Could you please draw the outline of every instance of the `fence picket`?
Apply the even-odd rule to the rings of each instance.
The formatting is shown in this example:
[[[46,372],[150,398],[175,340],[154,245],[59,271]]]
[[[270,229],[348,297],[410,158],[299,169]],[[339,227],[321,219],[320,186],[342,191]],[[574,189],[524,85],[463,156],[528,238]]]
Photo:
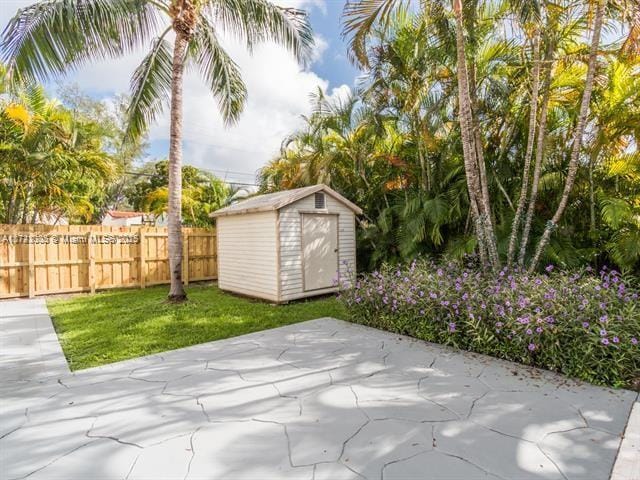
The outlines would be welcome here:
[[[121,287],[140,287],[169,283],[169,278],[166,228],[81,226],[11,225],[0,225],[0,298],[4,298],[87,291]],[[212,280],[217,278],[216,245],[216,229],[183,228],[184,253],[183,274],[184,284],[196,280]],[[117,238],[130,240],[137,234],[138,244],[112,243]]]

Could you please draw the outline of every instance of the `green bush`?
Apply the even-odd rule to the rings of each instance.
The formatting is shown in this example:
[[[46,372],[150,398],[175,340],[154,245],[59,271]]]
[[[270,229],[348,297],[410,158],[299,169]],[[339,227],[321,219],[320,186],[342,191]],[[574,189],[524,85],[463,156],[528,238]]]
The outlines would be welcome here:
[[[470,262],[453,262],[439,265],[431,261],[419,260],[408,265],[390,266],[358,278],[340,297],[349,310],[353,321],[394,332],[552,370],[596,384],[620,387],[636,386],[640,375],[640,311],[637,291],[630,287],[619,273],[605,268],[597,275],[588,268],[579,272],[555,272],[551,264],[546,268],[547,274],[528,274],[524,272],[503,270],[496,274],[483,272]]]

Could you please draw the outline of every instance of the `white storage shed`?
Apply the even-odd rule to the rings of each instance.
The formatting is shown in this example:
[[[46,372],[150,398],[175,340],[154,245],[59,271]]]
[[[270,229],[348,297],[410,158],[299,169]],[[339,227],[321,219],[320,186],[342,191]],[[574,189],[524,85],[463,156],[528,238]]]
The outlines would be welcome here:
[[[355,216],[362,213],[361,209],[329,187],[323,184],[253,197],[213,212],[211,216],[216,218],[218,271],[218,286],[223,290],[260,298],[278,303],[338,291],[337,280],[346,278],[348,271],[355,271],[356,251]]]

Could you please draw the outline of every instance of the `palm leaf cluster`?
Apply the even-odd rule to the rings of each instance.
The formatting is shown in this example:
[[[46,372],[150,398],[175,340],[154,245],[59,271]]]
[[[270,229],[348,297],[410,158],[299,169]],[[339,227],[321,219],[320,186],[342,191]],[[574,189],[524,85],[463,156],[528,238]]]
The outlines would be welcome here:
[[[359,236],[362,265],[374,267],[384,260],[407,259],[419,254],[459,256],[474,251],[477,243],[469,207],[459,125],[457,69],[454,17],[450,1],[429,1],[417,6],[404,2],[385,0],[360,0],[345,7],[345,27],[354,60],[366,68],[360,86],[347,101],[321,97],[321,108],[314,107],[303,128],[288,137],[280,154],[262,172],[263,190],[276,190],[324,181],[353,199],[366,210]],[[531,212],[530,248],[515,247],[531,258],[534,241],[542,235],[562,196],[585,81],[595,2],[566,2],[462,2],[466,20],[467,55],[473,87],[471,94],[477,133],[483,150],[499,255],[505,260],[523,181],[524,162],[529,154],[532,172],[540,151],[540,174],[529,178],[539,191],[531,203],[523,206]],[[603,43],[598,53],[595,80],[575,178],[566,210],[541,259],[570,266],[586,262],[613,263],[624,269],[640,269],[638,146],[640,118],[640,59],[632,46],[637,44],[635,23],[624,29],[620,27],[634,17],[627,2],[607,1],[604,26],[610,33],[616,28],[626,34],[612,43]],[[540,57],[539,104],[548,103],[545,133],[539,146],[537,131],[529,153],[532,80],[536,59]],[[537,26],[545,24],[536,50]],[[541,121],[539,108],[532,119],[536,128]]]
[[[32,223],[38,220],[54,221],[63,216],[83,223],[91,219],[96,212],[96,198],[100,198],[101,193],[121,172],[118,164],[105,147],[105,137],[99,125],[89,120],[76,117],[71,111],[60,104],[47,98],[42,87],[32,86],[11,95],[5,95],[0,105],[0,223]]]

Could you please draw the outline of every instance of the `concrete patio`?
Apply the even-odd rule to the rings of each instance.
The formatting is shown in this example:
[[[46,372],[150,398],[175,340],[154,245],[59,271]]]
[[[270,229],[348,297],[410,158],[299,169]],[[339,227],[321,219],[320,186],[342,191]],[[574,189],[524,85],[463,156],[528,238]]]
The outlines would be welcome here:
[[[277,480],[286,479],[325,480],[358,479],[609,479],[636,392],[595,387],[557,375],[482,356],[465,353],[328,318],[308,322],[73,373],[69,373],[42,300],[0,302],[1,366],[0,479],[138,479]]]

